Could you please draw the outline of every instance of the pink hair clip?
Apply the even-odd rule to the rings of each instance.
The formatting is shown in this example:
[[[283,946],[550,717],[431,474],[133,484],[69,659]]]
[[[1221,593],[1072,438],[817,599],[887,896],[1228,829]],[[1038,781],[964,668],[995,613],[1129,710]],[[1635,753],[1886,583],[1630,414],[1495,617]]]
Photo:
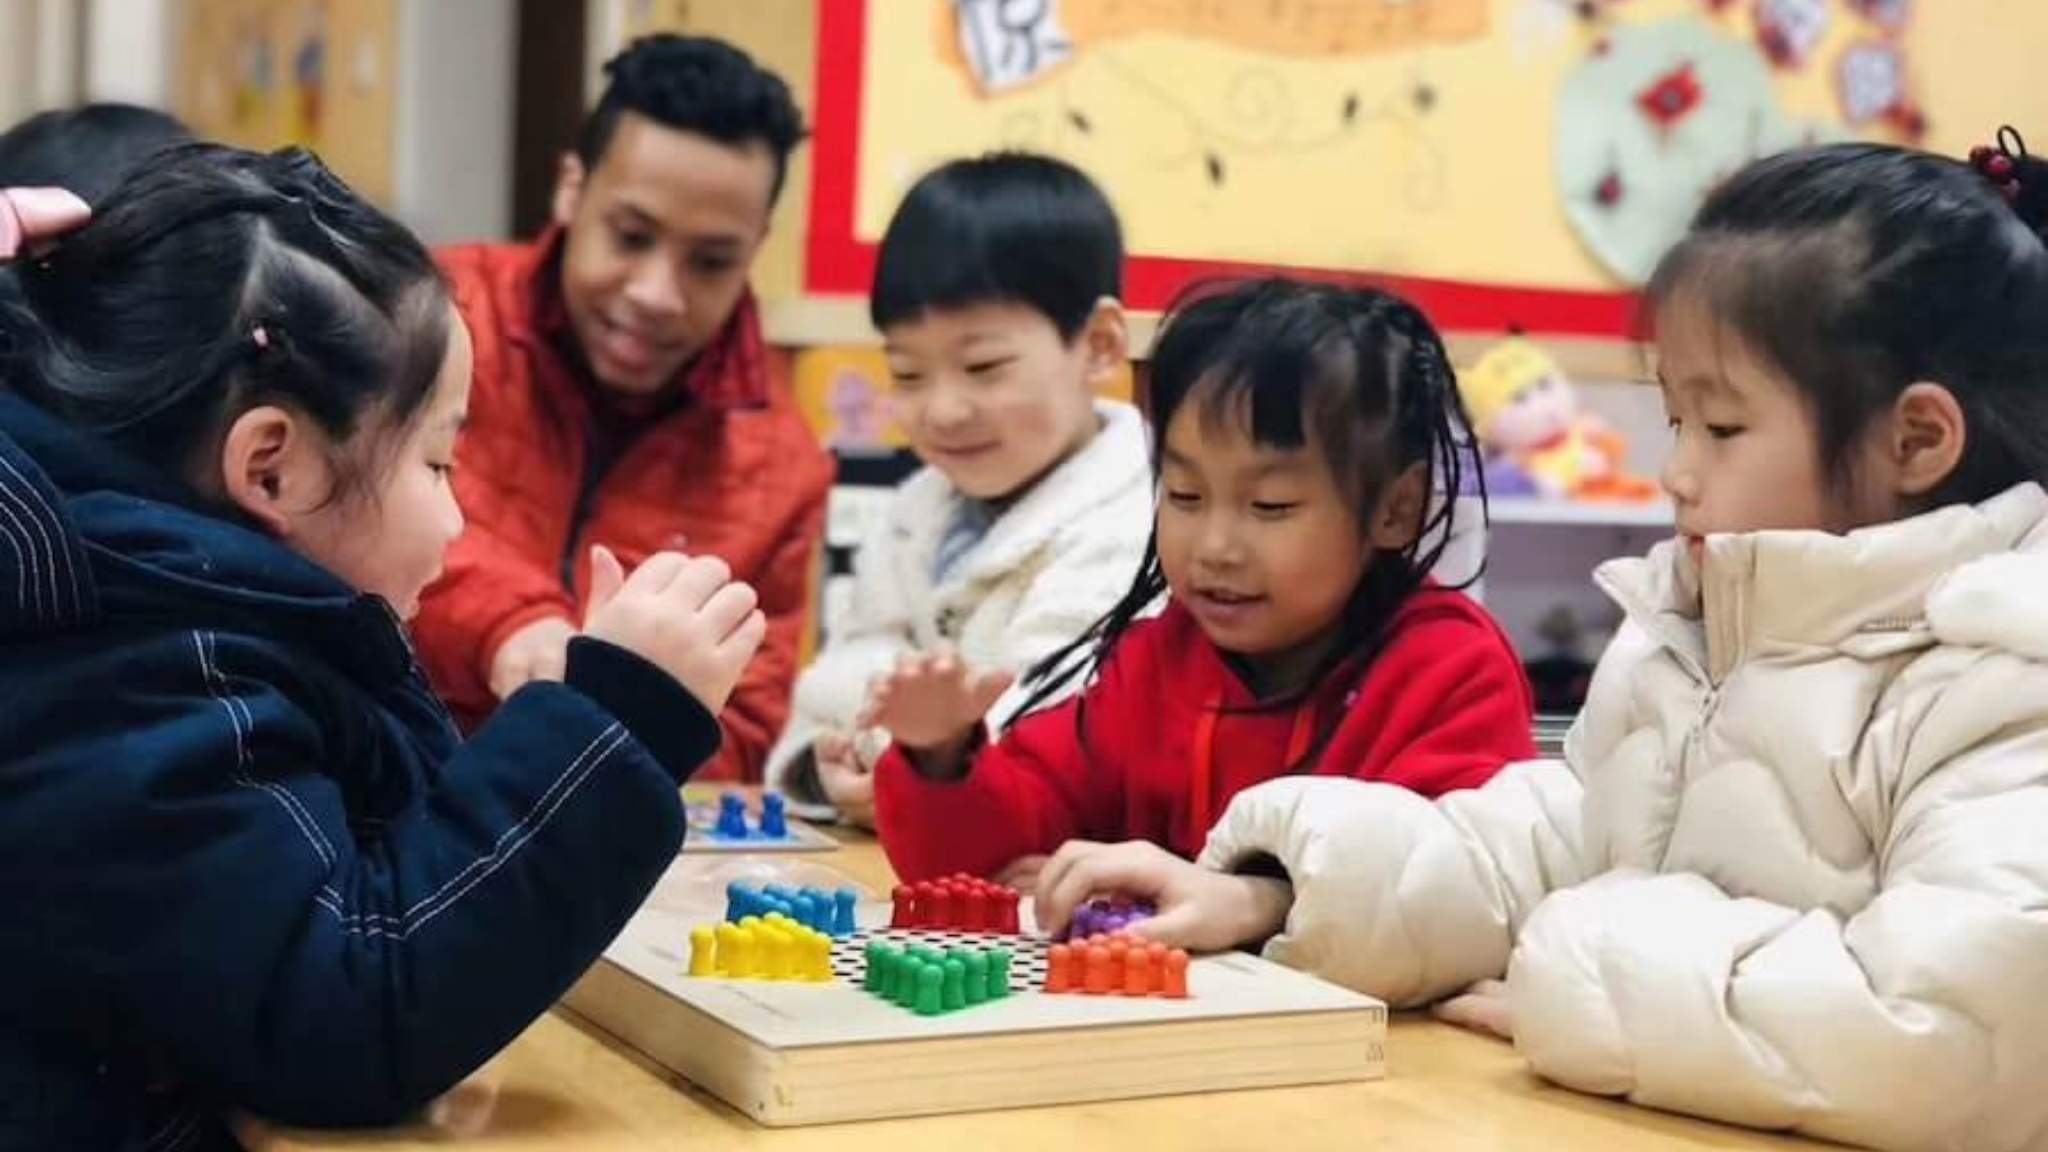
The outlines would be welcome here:
[[[256,347],[260,349],[268,349],[270,345],[269,335],[265,326],[259,324],[252,329],[251,338]]]

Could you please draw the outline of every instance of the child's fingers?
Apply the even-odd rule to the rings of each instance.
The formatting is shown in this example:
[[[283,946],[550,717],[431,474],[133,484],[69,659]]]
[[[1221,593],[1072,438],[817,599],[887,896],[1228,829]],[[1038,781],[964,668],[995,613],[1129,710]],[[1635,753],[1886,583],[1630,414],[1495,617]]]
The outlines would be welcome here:
[[[589,619],[609,604],[624,584],[625,574],[621,563],[610,549],[601,544],[593,546],[591,553],[591,576],[584,619],[587,628]]]
[[[1016,675],[1004,669],[980,674],[974,678],[970,691],[975,704],[974,711],[978,714],[986,714],[1016,682]]]
[[[1078,901],[1063,905],[1061,895],[1066,878],[1081,861],[1103,846],[1094,842],[1075,840],[1063,844],[1046,862],[1040,871],[1034,891],[1034,912],[1041,930],[1053,934],[1063,931]]]
[[[1438,1004],[1431,1010],[1437,1018],[1460,1027],[1509,1040],[1513,1039],[1512,1015],[1509,1003],[1502,988],[1497,992],[1471,991]],[[1482,982],[1476,989],[1488,983],[1500,987],[1497,982]]]
[[[1122,894],[1151,898],[1157,895],[1157,877],[1148,866],[1145,855],[1132,850],[1129,844],[1089,845],[1076,853],[1065,869],[1040,879],[1041,906],[1052,906],[1063,924],[1076,908],[1095,896]],[[1053,865],[1048,864],[1048,874],[1052,873]]]
[[[1170,948],[1189,948],[1200,926],[1200,912],[1193,902],[1184,902],[1160,911],[1156,914],[1133,923],[1128,930],[1143,938],[1161,943]]]
[[[999,872],[995,878],[996,882],[1019,892],[1033,891],[1050,858],[1042,853],[1017,858]]]
[[[84,201],[69,191],[52,187],[0,189],[0,262],[8,261],[25,251],[32,252],[45,242],[88,221],[92,212]]]

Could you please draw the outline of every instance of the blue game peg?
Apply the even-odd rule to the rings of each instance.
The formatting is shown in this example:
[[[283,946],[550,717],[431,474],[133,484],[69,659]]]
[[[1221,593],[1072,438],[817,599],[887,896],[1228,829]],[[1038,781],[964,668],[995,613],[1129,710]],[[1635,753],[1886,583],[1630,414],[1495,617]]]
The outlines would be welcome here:
[[[718,836],[728,839],[745,839],[747,835],[745,799],[740,793],[728,791],[721,795],[719,813],[715,831]]]
[[[841,889],[834,895],[835,913],[829,934],[836,937],[845,937],[853,935],[856,930],[855,915],[855,907],[857,900],[857,893],[851,889]]]
[[[788,835],[785,807],[785,799],[781,794],[770,793],[763,796],[761,813],[759,823],[759,832],[764,838],[781,839]]]

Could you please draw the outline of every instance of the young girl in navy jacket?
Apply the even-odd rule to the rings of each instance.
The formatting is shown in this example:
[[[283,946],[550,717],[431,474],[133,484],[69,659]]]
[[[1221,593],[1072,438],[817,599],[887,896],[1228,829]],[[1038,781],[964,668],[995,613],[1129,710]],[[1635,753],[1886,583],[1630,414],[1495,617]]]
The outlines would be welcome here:
[[[0,849],[0,1146],[168,1151],[233,1146],[222,1117],[234,1109],[304,1125],[391,1123],[453,1085],[528,1026],[596,958],[671,860],[685,829],[677,785],[718,746],[717,712],[763,632],[752,594],[714,561],[658,555],[626,578],[604,557],[605,591],[570,651],[566,683],[529,685],[465,745],[422,679],[401,626],[462,525],[447,479],[469,384],[468,338],[424,249],[301,152],[262,156],[198,144],[165,155],[102,204],[94,221],[11,264],[21,290],[0,325]],[[0,195],[5,239],[63,222],[48,196]]]

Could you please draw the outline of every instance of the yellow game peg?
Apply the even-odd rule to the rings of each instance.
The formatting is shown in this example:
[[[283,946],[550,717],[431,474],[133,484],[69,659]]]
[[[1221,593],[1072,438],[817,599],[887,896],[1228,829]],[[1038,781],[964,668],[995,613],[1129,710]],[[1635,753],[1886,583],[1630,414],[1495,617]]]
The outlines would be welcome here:
[[[831,939],[828,935],[813,931],[807,943],[807,952],[808,960],[806,978],[812,982],[830,982],[834,977],[831,965]]]
[[[738,946],[736,942],[740,931],[736,925],[729,923],[720,923],[715,930],[716,952],[714,974],[720,976],[729,976],[734,953]]]
[[[709,977],[717,974],[717,963],[715,936],[713,928],[707,925],[693,929],[690,935],[691,947],[688,974],[693,977]]]
[[[795,974],[797,940],[783,925],[771,924],[764,926],[758,935],[761,979],[781,981],[791,979]]]
[[[724,972],[727,977],[741,979],[754,977],[758,973],[757,932],[753,929],[743,925],[737,927],[721,950]]]

